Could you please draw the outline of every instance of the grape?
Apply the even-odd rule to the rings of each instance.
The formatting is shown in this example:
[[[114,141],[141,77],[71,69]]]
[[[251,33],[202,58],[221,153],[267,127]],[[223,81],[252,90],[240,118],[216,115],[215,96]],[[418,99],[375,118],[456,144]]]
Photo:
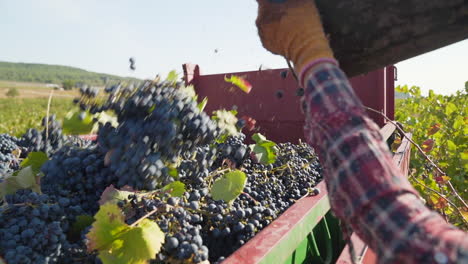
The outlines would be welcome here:
[[[282,90],[277,90],[275,94],[275,96],[279,99],[281,99],[283,97],[284,93]]]
[[[109,98],[101,100],[96,97],[100,91],[91,87],[82,87],[80,98],[73,102],[93,114],[109,110],[115,112],[119,125],[108,123],[100,124],[96,141],[83,140],[77,137],[63,136],[60,124],[53,115],[43,120],[43,126],[48,124],[48,137],[45,130],[29,129],[20,139],[4,134],[0,136],[0,174],[12,172],[19,169],[19,161],[32,151],[45,151],[50,159],[42,166],[41,171],[44,175],[39,182],[43,195],[20,189],[16,194],[7,196],[7,205],[0,208],[0,256],[10,263],[101,263],[96,252],[88,253],[86,246],[89,227],[84,228],[81,233],[70,235],[70,227],[80,215],[94,215],[99,209],[99,200],[104,190],[111,185],[139,191],[116,203],[124,214],[126,223],[130,225],[144,217],[158,224],[165,236],[163,247],[150,263],[183,263],[220,262],[243,245],[305,195],[318,195],[318,189],[313,188],[321,179],[321,168],[313,149],[305,143],[296,144],[286,143],[277,145],[277,159],[273,164],[265,165],[252,160],[250,147],[245,143],[245,135],[230,136],[222,142],[217,141],[221,130],[207,114],[198,110],[196,102],[180,83],[148,81],[140,84],[118,84],[104,88]],[[242,193],[233,202],[214,201],[209,191],[213,182],[226,171],[238,169],[246,173],[248,180]],[[181,197],[175,197],[160,188],[176,179],[185,184],[185,191]],[[242,129],[247,123],[238,121],[237,126]],[[284,92],[279,90],[280,98]]]
[[[298,88],[296,91],[296,95],[300,97],[304,96],[305,91],[304,88]]]
[[[0,215],[0,235],[2,238],[0,241],[0,255],[4,256],[7,263],[58,263],[60,257],[62,252],[62,248],[67,246],[68,242],[65,235],[68,228],[65,217],[66,212],[63,207],[56,204],[52,198],[46,195],[40,195],[34,192],[21,190],[12,195],[8,195],[6,198],[9,203],[7,208]]]
[[[114,102],[104,105],[99,111],[111,109],[117,113],[120,124],[116,129],[109,124],[101,125],[99,132],[98,142],[106,151],[112,151],[110,158],[112,164],[120,164],[109,167],[119,178],[117,186],[128,185],[139,190],[153,190],[172,181],[167,165],[175,162],[179,156],[196,151],[198,147],[212,141],[216,138],[218,131],[216,126],[205,113],[199,111],[193,99],[181,92],[182,88],[176,89],[167,83],[157,84],[147,82],[136,88],[135,92],[127,96],[114,97],[112,91],[109,98],[114,98]],[[199,169],[192,177],[199,178]],[[111,91],[115,89],[107,89]]]
[[[45,176],[41,179],[41,186],[42,190],[49,194],[68,197],[59,199],[59,203],[79,206],[87,213],[92,215],[97,212],[98,208],[97,202],[106,187],[116,182],[117,178],[104,164],[104,155],[97,146],[91,147],[84,149],[70,146],[66,146],[59,150],[52,158],[43,165],[41,169]]]
[[[63,135],[61,125],[56,119],[56,115],[51,115],[47,118],[45,116],[42,120],[42,126],[45,128],[41,131],[34,129],[29,129],[21,138],[18,143],[18,145],[24,148],[29,152],[35,152],[40,151],[44,152],[49,155],[53,154],[56,151],[62,147],[65,142],[65,139]]]
[[[16,150],[22,150],[17,144],[19,140],[15,137],[11,136],[7,134],[0,134],[0,182],[2,181],[3,175],[18,169],[19,167],[19,157],[13,153]]]
[[[225,161],[228,160],[232,162],[235,167],[240,167],[243,163],[248,157],[250,153],[249,149],[247,145],[242,142],[246,139],[244,134],[240,134],[239,136],[233,137],[229,137],[225,143],[221,143],[217,145],[217,156],[213,166],[218,167],[222,166]]]
[[[281,78],[284,79],[287,77],[288,73],[288,71],[284,70],[286,71],[281,71],[280,74]]]

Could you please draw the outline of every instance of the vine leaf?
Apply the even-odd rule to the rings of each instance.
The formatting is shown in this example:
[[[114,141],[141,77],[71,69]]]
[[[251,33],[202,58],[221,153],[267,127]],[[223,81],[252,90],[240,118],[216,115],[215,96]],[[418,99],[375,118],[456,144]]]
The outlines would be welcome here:
[[[30,152],[26,158],[20,163],[21,168],[25,168],[29,166],[31,166],[32,171],[36,174],[40,173],[40,170],[42,166],[48,159],[47,154],[43,152]]]
[[[436,176],[435,179],[437,183],[442,184],[446,184],[451,178],[447,176]]]
[[[208,102],[208,97],[204,97],[204,98],[200,103],[199,102],[197,106],[201,113],[202,112],[203,112]]]
[[[252,86],[248,81],[243,78],[239,76],[233,75],[232,74],[229,78],[225,76],[224,79],[225,81],[234,85],[239,88],[246,93],[250,93]]]
[[[447,104],[445,110],[445,114],[448,116],[452,114],[454,112],[458,110],[456,105],[450,102],[448,103]]]
[[[179,76],[175,70],[173,70],[169,72],[166,78],[166,81],[172,84],[174,84],[178,81],[179,77]]]
[[[276,152],[277,152],[276,148],[276,144],[272,141],[266,139],[266,137],[259,133],[257,133],[252,136],[252,139],[257,143],[249,146],[254,154],[256,160],[261,163],[266,165],[274,163],[276,160]]]
[[[213,199],[216,200],[223,200],[228,203],[236,199],[243,191],[245,185],[247,181],[247,177],[245,173],[241,171],[237,170],[225,174],[220,178],[215,181],[210,191]]]
[[[432,139],[428,139],[424,141],[421,146],[422,150],[426,153],[430,152],[433,148],[434,144],[435,141]]]
[[[36,173],[33,172],[32,165],[22,169],[13,174],[7,175],[0,184],[0,199],[9,194],[14,194],[17,190],[24,189],[30,189],[35,192],[40,193],[41,191],[40,189],[39,178]]]
[[[170,195],[174,197],[182,197],[185,191],[185,184],[179,181],[175,181],[171,183],[170,183],[163,187],[164,192],[165,191],[169,191]]]
[[[63,133],[70,135],[79,135],[88,134],[92,133],[95,128],[95,122],[93,116],[89,112],[75,111],[70,111],[65,117],[63,121]]]
[[[116,204],[110,203],[101,206],[99,210],[95,216],[95,220],[89,233],[87,234],[88,242],[87,246],[89,251],[97,250],[99,258],[106,264],[110,263],[117,264],[123,263],[141,264],[148,263],[150,259],[154,259],[159,252],[164,241],[165,236],[156,223],[145,218],[135,226],[129,226],[124,221],[124,216]]]
[[[447,146],[449,151],[454,152],[456,152],[457,148],[457,146],[453,141],[448,139],[447,142]]]
[[[466,219],[468,219],[468,209],[464,209],[462,208],[461,212],[463,217]]]
[[[120,190],[116,188],[112,185],[110,185],[105,189],[101,195],[99,202],[100,206],[110,202],[111,203],[117,203],[120,201],[128,201],[128,196],[136,194],[136,192],[134,192],[126,190]]]
[[[175,179],[178,179],[179,177],[178,171],[176,166],[173,164],[169,164],[171,165],[167,165],[168,171],[169,176],[170,176]]]
[[[436,133],[440,130],[441,126],[441,124],[435,123],[437,124],[433,124],[428,130],[428,135],[432,135]]]

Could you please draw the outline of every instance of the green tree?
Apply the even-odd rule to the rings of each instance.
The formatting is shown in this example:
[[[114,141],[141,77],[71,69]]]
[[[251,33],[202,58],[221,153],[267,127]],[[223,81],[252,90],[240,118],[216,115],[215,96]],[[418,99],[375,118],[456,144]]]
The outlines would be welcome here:
[[[17,88],[11,88],[7,91],[6,96],[11,97],[15,97],[19,96],[19,92]]]
[[[63,83],[62,84],[64,89],[67,90],[71,90],[75,85],[75,81],[67,79],[68,80],[63,81]]]

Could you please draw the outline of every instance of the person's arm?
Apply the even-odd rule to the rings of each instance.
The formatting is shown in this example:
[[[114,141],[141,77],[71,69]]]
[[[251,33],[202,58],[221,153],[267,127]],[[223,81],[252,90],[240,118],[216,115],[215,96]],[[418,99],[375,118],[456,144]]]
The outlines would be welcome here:
[[[307,140],[315,149],[323,166],[332,209],[336,216],[347,223],[378,255],[380,263],[468,263],[468,235],[445,222],[441,216],[425,207],[416,192],[392,160],[391,154],[376,125],[368,117],[359,100],[355,95],[344,73],[333,63],[319,63],[304,73],[305,103],[306,124],[305,131]]]
[[[300,73],[301,84],[306,90],[303,104],[306,117],[305,131],[307,140],[316,150],[323,166],[332,209],[336,216],[349,225],[379,256],[379,263],[461,263],[468,262],[468,235],[446,223],[440,216],[426,208],[419,199],[415,190],[393,162],[388,148],[382,139],[377,126],[368,118],[362,105],[354,93],[345,75],[337,66],[326,38],[315,6],[311,0],[297,0],[275,1],[259,0],[259,13],[257,24],[263,46],[274,53],[282,55],[294,62],[296,71]]]

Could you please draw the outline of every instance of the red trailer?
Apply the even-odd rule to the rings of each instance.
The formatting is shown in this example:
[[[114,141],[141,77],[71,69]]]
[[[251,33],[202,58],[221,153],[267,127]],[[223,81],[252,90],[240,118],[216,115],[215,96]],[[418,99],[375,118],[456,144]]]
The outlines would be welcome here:
[[[295,93],[299,87],[291,72],[287,69],[280,69],[205,75],[201,74],[199,65],[193,64],[183,64],[185,83],[194,86],[197,93],[200,98],[208,97],[208,103],[205,109],[207,113],[220,109],[237,109],[239,117],[246,116],[255,118],[259,132],[276,142],[297,142],[304,139],[303,132],[304,116],[300,109],[300,97]],[[278,218],[223,262],[231,264],[250,263],[352,263],[346,246],[342,239],[338,221],[332,216],[324,181],[317,186],[320,191],[319,195],[311,197],[306,197],[298,201]],[[352,85],[357,95],[365,105],[381,112],[391,119],[394,119],[394,86],[395,66],[389,66],[351,79]],[[358,259],[358,263],[376,263],[375,255],[357,236],[353,235],[352,239]],[[393,158],[406,175],[408,171],[410,145],[405,139]],[[245,93],[229,84],[224,79],[232,75],[243,77],[252,84],[253,88],[249,94]],[[382,128],[381,133],[385,139],[389,139],[396,129],[391,123],[387,123],[381,115],[374,113],[369,113],[372,119]]]

